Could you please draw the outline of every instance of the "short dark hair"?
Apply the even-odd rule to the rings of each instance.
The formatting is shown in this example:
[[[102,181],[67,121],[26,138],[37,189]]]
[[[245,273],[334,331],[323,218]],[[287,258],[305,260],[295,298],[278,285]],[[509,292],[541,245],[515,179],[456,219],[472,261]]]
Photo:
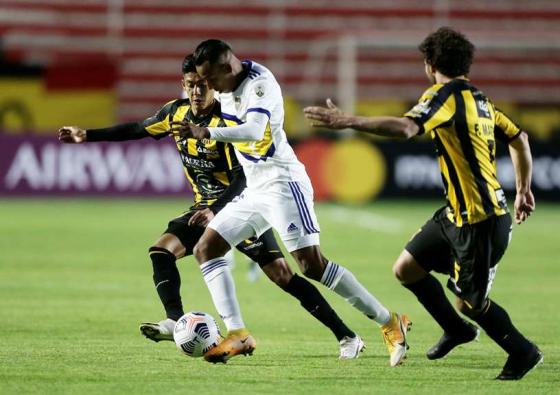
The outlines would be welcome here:
[[[419,50],[423,55],[426,62],[437,69],[441,73],[448,77],[454,78],[455,77],[468,74],[472,63],[475,49],[474,45],[461,33],[448,27],[441,27],[436,31],[427,36],[419,46]]]
[[[217,39],[210,39],[200,43],[197,47],[194,52],[194,59],[195,65],[199,66],[208,61],[210,64],[214,64],[220,61],[221,57],[231,51],[231,47],[225,42],[221,40]]]
[[[182,73],[183,75],[189,73],[196,73],[196,66],[194,60],[193,54],[190,54],[186,55],[182,63]]]

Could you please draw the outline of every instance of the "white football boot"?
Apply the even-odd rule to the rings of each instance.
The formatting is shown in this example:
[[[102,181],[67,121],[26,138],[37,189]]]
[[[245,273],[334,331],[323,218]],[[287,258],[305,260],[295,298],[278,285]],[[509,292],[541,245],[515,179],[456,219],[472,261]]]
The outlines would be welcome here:
[[[168,318],[157,323],[142,323],[139,328],[141,333],[147,338],[156,342],[162,341],[173,341],[173,333],[176,321]]]
[[[339,342],[340,346],[340,354],[339,359],[354,359],[358,358],[360,353],[365,349],[365,345],[363,341],[357,334],[355,337],[351,338],[346,336]]]

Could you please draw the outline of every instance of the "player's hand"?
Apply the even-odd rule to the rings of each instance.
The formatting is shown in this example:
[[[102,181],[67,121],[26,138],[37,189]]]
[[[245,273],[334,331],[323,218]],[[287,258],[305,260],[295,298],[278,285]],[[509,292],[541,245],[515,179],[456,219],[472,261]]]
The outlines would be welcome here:
[[[515,215],[515,223],[520,224],[526,220],[532,213],[535,209],[535,203],[534,196],[530,190],[525,193],[517,193],[514,205]]]
[[[58,130],[58,138],[60,142],[67,143],[82,143],[86,141],[86,131],[78,127],[74,126],[64,126]]]
[[[215,215],[209,208],[204,208],[206,209],[199,210],[194,213],[189,220],[188,223],[189,226],[195,225],[199,225],[205,228]]]
[[[341,111],[330,98],[326,100],[326,107],[316,106],[312,106],[304,108],[304,114],[307,119],[311,120],[311,125],[315,127],[325,127],[333,129],[342,129],[348,127],[346,114]]]
[[[170,126],[169,132],[177,137],[184,138],[193,138],[199,140],[211,137],[209,131],[207,127],[198,126],[194,124],[187,121],[171,121]]]

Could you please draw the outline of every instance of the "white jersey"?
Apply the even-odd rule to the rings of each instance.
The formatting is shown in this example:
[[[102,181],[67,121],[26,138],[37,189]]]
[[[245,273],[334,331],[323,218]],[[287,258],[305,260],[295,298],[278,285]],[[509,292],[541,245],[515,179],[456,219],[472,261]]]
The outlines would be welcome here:
[[[266,188],[277,182],[289,182],[293,181],[310,182],[303,165],[297,158],[292,148],[289,144],[283,127],[284,117],[283,99],[281,89],[273,74],[265,67],[257,63],[249,61],[243,61],[244,65],[248,68],[248,75],[234,92],[218,93],[223,118],[232,120],[240,124],[247,122],[247,114],[251,112],[258,112],[267,115],[269,119],[263,139],[259,141],[233,143],[238,158],[243,167],[246,176],[248,188]]]

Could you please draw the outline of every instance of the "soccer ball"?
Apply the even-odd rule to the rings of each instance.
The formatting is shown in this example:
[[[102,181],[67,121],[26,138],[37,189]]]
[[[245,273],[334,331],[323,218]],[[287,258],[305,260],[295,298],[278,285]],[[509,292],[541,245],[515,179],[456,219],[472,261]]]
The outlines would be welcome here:
[[[176,323],[173,334],[174,340],[178,349],[183,353],[191,357],[200,357],[220,342],[222,338],[218,325],[212,316],[203,312],[188,312],[179,319]]]

